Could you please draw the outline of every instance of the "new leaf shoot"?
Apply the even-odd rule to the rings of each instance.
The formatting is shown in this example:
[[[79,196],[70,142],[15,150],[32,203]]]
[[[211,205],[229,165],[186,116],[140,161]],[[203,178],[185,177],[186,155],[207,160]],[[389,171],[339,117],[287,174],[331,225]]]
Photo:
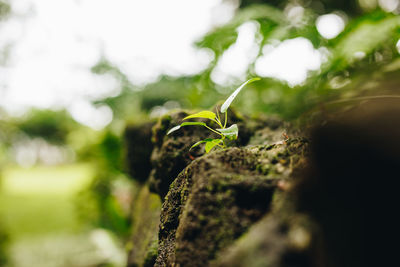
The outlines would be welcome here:
[[[243,88],[246,85],[255,81],[260,80],[260,78],[252,78],[247,81],[237,88],[228,98],[223,104],[220,109],[220,113],[225,113],[225,119],[223,124],[217,108],[217,114],[213,112],[209,111],[201,111],[191,115],[185,117],[183,120],[200,118],[203,119],[208,119],[218,124],[221,128],[214,129],[210,127],[204,122],[184,122],[179,125],[172,128],[167,132],[167,136],[168,135],[182,128],[180,127],[197,125],[205,127],[209,130],[221,137],[216,139],[211,138],[207,138],[203,140],[197,142],[191,146],[190,150],[199,145],[205,143],[205,152],[207,153],[211,151],[214,147],[218,146],[224,148],[226,147],[225,140],[234,140],[238,138],[238,127],[235,123],[229,127],[226,127],[227,123],[227,111],[232,102]]]

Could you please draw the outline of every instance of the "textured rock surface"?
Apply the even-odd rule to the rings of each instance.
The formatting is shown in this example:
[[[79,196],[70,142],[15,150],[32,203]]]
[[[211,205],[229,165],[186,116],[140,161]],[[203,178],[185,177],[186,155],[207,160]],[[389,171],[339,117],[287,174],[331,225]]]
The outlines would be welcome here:
[[[196,126],[183,127],[179,130],[167,136],[168,130],[181,123],[183,118],[190,114],[182,111],[163,116],[153,128],[153,138],[154,149],[151,156],[151,160],[153,168],[150,177],[151,187],[153,191],[158,193],[162,198],[166,195],[172,182],[180,172],[196,158],[204,154],[204,148],[199,146],[191,150],[189,150],[192,145],[198,141],[207,138],[217,138],[218,136],[214,134],[204,127]],[[255,130],[262,127],[263,122],[259,121],[246,120],[231,109],[228,109],[228,125],[236,123],[239,129],[239,138],[231,145],[246,145],[249,141]],[[215,123],[208,121],[203,121],[213,128],[219,128]]]
[[[133,233],[130,244],[129,266],[173,266],[207,266],[223,249],[228,247],[255,223],[271,210],[273,201],[279,203],[281,193],[289,183],[294,167],[303,163],[308,144],[305,139],[295,138],[287,139],[286,130],[287,125],[276,119],[248,120],[230,110],[231,117],[228,124],[237,123],[239,128],[239,138],[232,145],[240,146],[212,152],[204,156],[204,148],[198,147],[189,152],[190,145],[211,135],[204,127],[185,127],[166,137],[167,130],[181,122],[187,113],[179,112],[162,117],[152,128],[152,141],[153,151],[151,155],[152,170],[150,175],[149,184],[152,191],[158,193],[164,201],[160,217],[154,197],[148,190],[147,185],[143,185],[135,203],[133,221]],[[132,138],[130,148],[135,148],[134,143],[147,138],[140,133],[148,132],[148,127],[130,127],[127,138]],[[146,157],[145,150],[136,149],[131,155],[132,168],[138,168],[139,154]],[[144,182],[147,171],[138,176],[136,169],[131,171],[137,175],[138,180]],[[211,127],[216,126],[208,122]],[[248,142],[252,146],[245,146]]]
[[[153,128],[153,137],[154,149],[151,156],[151,160],[153,168],[150,175],[150,182],[152,191],[157,193],[163,198],[167,193],[172,182],[181,171],[195,158],[203,154],[203,152],[199,148],[189,151],[190,147],[196,142],[209,136],[209,131],[201,126],[184,127],[168,136],[166,134],[169,129],[181,123],[182,119],[189,114],[185,112],[179,112],[170,115],[166,115],[161,118]]]
[[[400,162],[400,105],[393,100],[375,104],[362,104],[357,108],[324,117],[311,133],[310,139],[298,138],[293,129],[286,124],[274,119],[260,120],[237,120],[242,138],[237,141],[238,146],[212,152],[205,156],[201,147],[189,152],[189,147],[198,140],[209,136],[208,130],[190,126],[166,137],[166,131],[179,123],[186,113],[178,113],[164,117],[153,129],[153,140],[155,147],[152,157],[152,183],[155,191],[164,197],[160,215],[159,229],[153,229],[151,241],[137,244],[147,244],[140,254],[141,262],[131,266],[177,266],[316,267],[340,267],[391,266],[397,259],[397,247],[384,239],[398,240],[393,235],[399,224],[394,211],[398,209],[398,188],[396,184]]]
[[[285,143],[266,146],[252,146],[240,148],[231,148],[226,150],[213,152],[194,161],[176,178],[163,204],[159,236],[159,254],[155,266],[206,266],[209,261],[215,258],[217,252],[226,247],[243,234],[251,225],[262,217],[270,208],[274,193],[279,183],[289,179],[293,165],[298,163],[307,144],[305,140],[296,139]]]
[[[128,254],[128,267],[143,266],[153,266],[157,255],[158,239],[157,233],[158,233],[160,211],[161,209],[161,202],[159,196],[150,192],[148,186],[143,185],[134,201],[132,223],[132,234],[128,246],[129,249]]]
[[[314,265],[309,253],[313,245],[312,242],[313,229],[308,218],[302,218],[299,216],[291,216],[289,221],[276,214],[269,214],[256,224],[244,235],[231,246],[220,253],[218,259],[212,262],[211,266],[216,267],[239,267],[243,266],[256,267],[289,267],[294,266],[299,267],[322,266],[324,265]]]
[[[220,253],[213,266],[283,267],[294,266],[303,267],[345,267],[390,266],[397,261],[396,245],[389,240],[398,229],[399,220],[392,210],[397,210],[398,196],[397,187],[393,185],[393,177],[398,177],[400,142],[400,106],[393,100],[380,103],[365,103],[344,113],[336,114],[333,119],[325,120],[312,131],[309,164],[288,192],[281,206],[275,206],[274,213],[266,216],[228,249]]]
[[[153,149],[153,145],[151,141],[152,129],[154,122],[147,123],[128,127],[125,131],[124,137],[126,149],[124,150],[126,151],[125,155],[126,163],[129,175],[134,179],[140,182],[144,182],[148,179],[152,166],[150,161],[150,157]]]
[[[311,148],[312,155],[310,167],[299,185],[295,188],[296,200],[299,211],[307,214],[317,222],[321,230],[324,248],[323,252],[315,255],[323,255],[322,263],[326,266],[353,266],[391,266],[394,262],[398,261],[396,245],[389,241],[397,232],[399,221],[397,214],[392,211],[398,210],[398,202],[399,198],[397,182],[399,176],[400,156],[400,101],[395,99],[360,104],[360,106],[337,116],[323,125],[315,129],[312,135],[313,141]]]

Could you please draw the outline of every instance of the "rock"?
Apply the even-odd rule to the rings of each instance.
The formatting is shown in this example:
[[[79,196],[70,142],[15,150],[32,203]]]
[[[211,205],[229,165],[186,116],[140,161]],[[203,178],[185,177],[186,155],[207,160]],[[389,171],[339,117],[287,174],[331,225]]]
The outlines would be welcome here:
[[[312,264],[312,260],[308,252],[312,246],[311,242],[312,230],[309,226],[307,218],[291,216],[290,220],[281,218],[283,217],[275,213],[266,215],[263,219],[256,224],[244,235],[231,246],[220,253],[218,259],[212,262],[211,266],[216,267],[292,267],[292,266],[301,267],[320,266]]]
[[[288,123],[284,122],[280,119],[276,117],[270,117],[266,118],[260,118],[252,123],[249,123],[247,127],[252,127],[251,133],[251,137],[249,139],[248,145],[266,145],[276,143],[283,140],[288,138],[289,136],[293,137],[291,130],[292,126]]]
[[[172,182],[180,172],[196,158],[200,157],[205,153],[203,148],[199,146],[191,150],[189,150],[192,145],[198,141],[207,138],[216,138],[220,137],[201,126],[193,126],[183,127],[179,130],[167,136],[166,134],[169,129],[181,123],[183,118],[189,115],[189,113],[182,111],[162,116],[153,128],[153,139],[154,149],[151,158],[153,169],[150,176],[151,186],[152,190],[158,193],[163,198],[167,193]],[[239,129],[239,136],[237,140],[231,142],[229,145],[236,146],[243,146],[247,145],[256,131],[272,131],[275,138],[271,141],[282,140],[282,134],[284,131],[281,127],[283,123],[277,119],[261,119],[255,120],[244,117],[231,108],[227,110],[229,115],[227,126],[236,123]],[[264,138],[262,142],[257,138],[252,141],[252,144],[261,144],[272,143]],[[199,120],[207,123],[211,128],[219,128],[216,123],[205,120]]]
[[[125,155],[128,172],[131,177],[136,180],[143,183],[147,180],[150,173],[152,167],[150,159],[153,148],[153,145],[151,141],[152,132],[152,128],[155,123],[153,122],[143,124],[130,126],[125,130],[124,138],[126,155]]]
[[[220,250],[232,244],[234,240],[238,238],[254,223],[270,210],[274,195],[279,183],[289,179],[293,166],[299,162],[299,157],[304,151],[308,143],[304,140],[296,139],[285,143],[263,146],[252,146],[215,151],[195,160],[179,174],[171,186],[163,204],[161,215],[158,256],[155,266],[207,266],[210,260],[214,259]]]
[[[230,247],[220,252],[213,266],[280,267],[294,266],[299,267],[345,267],[392,266],[397,260],[397,233],[399,222],[396,212],[398,208],[398,188],[394,181],[399,175],[400,158],[397,153],[400,149],[400,108],[398,101],[391,100],[380,103],[364,103],[357,107],[323,120],[321,124],[315,127],[311,134],[310,155],[305,169],[299,172],[296,179],[279,205],[273,205],[274,212],[267,215]]]
[[[399,199],[397,181],[399,177],[400,155],[400,101],[394,98],[367,102],[333,117],[314,129],[312,136],[310,166],[299,183],[294,189],[297,210],[310,216],[318,225],[321,230],[320,238],[323,240],[322,251],[313,252],[316,258],[323,256],[321,266],[343,267],[376,266],[390,266],[397,261],[397,246],[392,244],[396,239],[399,222],[397,214]],[[394,238],[392,242],[387,237]]]
[[[180,124],[183,118],[189,115],[187,112],[178,112],[170,115],[166,115],[162,117],[153,128],[153,133],[152,138],[154,146],[154,149],[151,156],[151,160],[153,168],[150,175],[150,183],[152,191],[159,194],[163,198],[167,194],[170,185],[177,175],[195,158],[200,156],[205,153],[198,147],[190,151],[191,146],[198,141],[208,137],[210,134],[206,128],[200,126],[184,127],[167,136],[168,130],[175,126]]]
[[[157,256],[158,238],[157,234],[158,230],[161,206],[161,202],[159,196],[150,192],[148,186],[143,185],[134,201],[132,224],[132,232],[130,240],[127,245],[128,249],[128,267],[143,266],[153,266]]]

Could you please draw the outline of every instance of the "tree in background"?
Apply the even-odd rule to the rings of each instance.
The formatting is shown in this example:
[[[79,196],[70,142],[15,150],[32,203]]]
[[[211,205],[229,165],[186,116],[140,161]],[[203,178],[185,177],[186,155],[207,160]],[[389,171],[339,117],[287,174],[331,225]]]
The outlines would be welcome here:
[[[178,107],[191,108],[209,108],[217,96],[228,94],[230,89],[248,78],[256,76],[264,76],[263,81],[252,85],[244,92],[245,96],[238,101],[237,106],[245,105],[247,113],[268,113],[277,114],[286,119],[296,119],[322,104],[352,98],[379,96],[393,90],[399,76],[399,52],[396,44],[400,37],[399,4],[390,6],[389,1],[368,1],[364,0],[344,1],[332,1],[328,0],[316,1],[276,1],[242,0],[235,15],[228,23],[212,30],[196,43],[197,48],[211,52],[214,58],[206,70],[196,75],[183,77],[171,77],[165,76],[155,83],[149,84],[140,90],[133,85],[125,87],[120,96],[99,101],[108,104],[118,111],[118,116],[135,121],[139,112],[132,112],[132,102],[150,114]],[[275,49],[285,42],[303,37],[321,57],[321,66],[309,71],[306,80],[295,84],[263,74],[259,62],[269,50]],[[253,41],[255,49],[247,56],[248,64],[243,74],[233,75],[225,82],[216,83],[215,77],[224,59],[237,44],[240,30],[245,25],[255,28]],[[318,30],[317,24],[326,14],[336,16],[344,26],[337,36],[324,37]],[[103,68],[101,72],[114,74],[123,75],[117,66],[110,67]],[[293,62],[298,59],[294,55]]]

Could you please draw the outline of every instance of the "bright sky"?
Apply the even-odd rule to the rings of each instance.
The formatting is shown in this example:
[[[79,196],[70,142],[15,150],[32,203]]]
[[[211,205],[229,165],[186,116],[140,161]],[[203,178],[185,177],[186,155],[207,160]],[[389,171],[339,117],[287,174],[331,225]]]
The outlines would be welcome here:
[[[153,81],[162,73],[173,75],[195,74],[206,67],[212,58],[209,52],[195,49],[193,43],[213,27],[226,22],[233,16],[236,7],[220,0],[82,0],[11,0],[13,16],[8,20],[0,23],[0,51],[12,44],[6,66],[0,66],[0,105],[12,114],[19,114],[29,107],[49,108],[66,107],[77,121],[98,129],[102,128],[112,120],[112,111],[107,106],[95,107],[90,104],[91,100],[118,94],[119,82],[112,77],[90,73],[90,69],[103,57],[120,67],[133,83],[138,85]],[[321,54],[305,38],[298,38],[263,48],[264,56],[257,61],[256,70],[258,75],[286,80],[292,85],[300,83],[306,78],[307,71],[319,68],[321,61]],[[225,83],[233,77],[242,79],[249,63],[255,59],[257,48],[257,24],[249,21],[238,28],[238,41],[225,54],[212,75],[213,80],[218,83]],[[332,27],[335,32],[325,38],[336,36],[342,29],[344,22],[333,15],[322,19],[320,23],[328,21],[328,27]],[[296,53],[302,55],[292,64]],[[335,28],[332,24],[341,24]],[[319,31],[325,37],[320,26]]]
[[[201,71],[211,61],[210,54],[193,48],[193,42],[207,32],[214,25],[225,22],[231,18],[235,7],[223,4],[221,0],[204,0],[200,1],[190,0],[74,0],[13,0],[11,4],[14,17],[0,25],[0,49],[13,44],[7,65],[0,68],[0,105],[15,114],[30,106],[44,108],[67,107],[73,115],[86,112],[87,117],[102,117],[110,111],[105,107],[97,110],[98,116],[94,115],[96,109],[89,104],[89,100],[118,93],[118,82],[111,77],[94,75],[89,70],[103,56],[121,68],[136,85],[155,80],[161,73],[174,75],[195,73]],[[106,122],[93,123],[94,128],[101,128]],[[78,116],[73,116],[83,123],[89,120]]]

